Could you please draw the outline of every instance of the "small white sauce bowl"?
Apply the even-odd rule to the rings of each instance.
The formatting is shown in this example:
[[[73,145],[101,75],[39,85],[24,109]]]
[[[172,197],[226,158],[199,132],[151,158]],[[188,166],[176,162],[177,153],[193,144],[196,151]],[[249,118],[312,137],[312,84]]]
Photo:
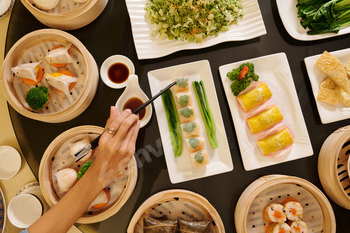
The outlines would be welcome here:
[[[115,89],[119,89],[125,87],[127,83],[128,78],[122,83],[115,83],[110,80],[108,76],[108,70],[113,64],[118,63],[122,63],[128,67],[129,71],[129,76],[133,74],[135,74],[135,69],[133,64],[131,60],[128,58],[122,55],[114,55],[112,56],[111,56],[104,61],[101,67],[100,72],[101,77],[104,83],[111,88]]]
[[[10,11],[12,8],[14,4],[15,0],[0,0],[0,19],[7,15]]]
[[[15,176],[19,171],[21,167],[21,156],[19,152],[14,148],[10,146],[0,146],[0,179],[9,179]]]

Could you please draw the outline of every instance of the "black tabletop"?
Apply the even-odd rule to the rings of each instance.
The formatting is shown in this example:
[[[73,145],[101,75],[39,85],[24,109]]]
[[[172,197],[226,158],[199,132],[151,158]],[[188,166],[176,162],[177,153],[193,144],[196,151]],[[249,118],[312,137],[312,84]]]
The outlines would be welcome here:
[[[318,175],[317,165],[319,151],[324,141],[334,130],[349,124],[349,119],[325,125],[321,123],[303,58],[327,51],[333,51],[348,48],[350,39],[350,34],[322,40],[305,42],[293,39],[286,31],[279,15],[275,0],[258,0],[266,28],[267,34],[260,37],[244,41],[222,43],[205,49],[180,51],[162,58],[146,60],[138,60],[132,36],[130,21],[125,2],[121,0],[110,0],[102,14],[92,23],[80,29],[69,32],[79,39],[86,47],[95,59],[99,68],[107,57],[117,54],[121,54],[130,58],[134,63],[141,87],[147,95],[151,96],[147,73],[152,70],[205,59],[209,61],[231,152],[234,168],[231,172],[177,184],[171,184],[169,177],[164,156],[157,157],[151,153],[151,161],[147,161],[141,156],[143,166],[139,168],[139,173],[137,185],[130,199],[117,214],[102,222],[96,226],[99,232],[125,232],[133,215],[140,205],[149,197],[159,191],[178,188],[194,191],[204,196],[216,208],[222,219],[227,232],[236,232],[234,221],[234,212],[236,204],[241,194],[250,183],[262,176],[270,174],[281,174],[295,176],[306,179],[323,191]],[[221,65],[280,52],[286,53],[292,73],[298,97],[312,144],[314,155],[309,157],[251,171],[244,171],[236,134],[218,69]],[[19,114],[9,105],[9,110],[16,135],[22,150],[34,174],[38,177],[38,171],[41,158],[48,145],[61,133],[76,126],[85,125],[91,125],[104,126],[105,122],[109,115],[109,106],[114,105],[124,89],[115,90],[108,87],[100,79],[96,96],[86,111],[76,118],[70,121],[56,124],[44,123],[27,118]],[[5,49],[6,54],[14,43],[29,32],[47,27],[42,24],[24,7],[20,1],[16,1],[10,21]],[[159,151],[161,147],[157,142],[160,136],[156,118],[154,113],[151,121],[140,131],[137,143],[136,150],[149,145]],[[348,222],[350,211],[339,206],[329,199],[335,213],[337,225],[337,232],[346,232],[348,228]]]

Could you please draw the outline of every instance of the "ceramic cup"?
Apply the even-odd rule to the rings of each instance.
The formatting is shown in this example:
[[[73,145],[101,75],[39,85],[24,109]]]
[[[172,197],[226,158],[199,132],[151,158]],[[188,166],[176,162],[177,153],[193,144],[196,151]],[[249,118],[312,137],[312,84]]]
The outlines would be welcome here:
[[[44,212],[43,205],[40,199],[36,196],[32,194],[26,193],[24,193],[14,197],[9,204],[8,209],[8,218],[13,225],[19,228],[26,228],[28,227],[41,217]]]

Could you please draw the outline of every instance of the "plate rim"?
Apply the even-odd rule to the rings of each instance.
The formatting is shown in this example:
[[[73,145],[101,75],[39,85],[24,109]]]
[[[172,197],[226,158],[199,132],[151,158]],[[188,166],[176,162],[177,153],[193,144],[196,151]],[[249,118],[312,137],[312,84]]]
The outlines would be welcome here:
[[[308,132],[303,114],[301,109],[299,100],[296,91],[294,82],[286,53],[281,52],[279,53],[269,54],[264,56],[256,57],[223,65],[219,67],[220,78],[224,88],[225,96],[228,102],[231,115],[233,123],[235,128],[237,139],[239,145],[239,149],[241,153],[242,162],[245,170],[248,171],[254,170],[270,166],[276,165],[282,163],[296,160],[311,156],[313,155],[313,150]],[[285,64],[287,71],[287,77],[293,85],[293,88],[289,89],[293,94],[288,99],[292,98],[291,103],[298,105],[294,109],[300,118],[301,118],[298,122],[302,123],[301,127],[304,135],[302,136],[307,136],[308,143],[307,144],[307,148],[304,148],[306,155],[301,156],[294,158],[290,158],[290,153],[285,159],[276,161],[265,162],[265,164],[258,166],[248,166],[247,158],[244,155],[247,149],[244,145],[242,137],[238,137],[238,132],[241,132],[241,127],[237,126],[237,122],[235,122],[235,117],[233,109],[233,104],[229,102],[228,98],[228,94],[232,94],[230,90],[228,90],[225,83],[226,73],[223,75],[224,69],[237,64],[241,64],[247,62],[254,62],[254,60],[259,60],[273,57],[280,57],[281,64]],[[251,152],[250,155],[255,156],[254,152]],[[296,122],[294,119],[294,125]]]
[[[232,171],[234,169],[234,165],[232,159],[232,155],[228,143],[226,131],[221,112],[220,105],[218,100],[214,82],[210,65],[209,61],[205,59],[199,60],[186,63],[183,63],[171,66],[158,69],[152,70],[147,73],[149,84],[151,88],[151,94],[152,90],[151,83],[152,83],[151,79],[155,78],[152,73],[159,72],[163,72],[169,69],[177,69],[180,67],[193,66],[194,64],[198,65],[202,63],[208,70],[207,74],[212,78],[207,81],[212,82],[213,87],[213,91],[216,97],[216,101],[218,110],[219,118],[215,119],[216,123],[219,119],[221,121],[223,133],[226,140],[224,144],[228,147],[222,150],[227,150],[227,163],[221,162],[225,165],[226,169],[222,169],[221,171],[211,174],[207,174],[203,176],[191,176],[191,178],[181,178],[175,179],[171,172],[172,171],[171,166],[167,165],[172,161],[168,161],[167,157],[165,150],[163,150],[169,176],[171,183],[174,184],[203,178],[224,173]],[[161,120],[158,112],[157,115],[157,109],[155,106],[154,108],[156,112],[155,116],[156,115],[159,131],[160,132],[160,124],[159,126]],[[164,136],[160,133],[160,136],[163,144],[163,138]],[[196,71],[196,74],[199,74],[203,71],[199,70],[200,71]],[[203,130],[203,135],[207,133]],[[185,147],[185,143],[183,143],[183,147]],[[200,80],[203,80],[202,76]],[[211,103],[211,108],[213,108],[212,105]],[[208,87],[205,88],[208,90]],[[219,148],[215,149],[216,150]]]
[[[4,233],[4,232],[6,225],[7,216],[6,205],[5,197],[1,188],[0,186],[0,193],[1,199],[3,203],[3,210],[4,208],[3,217],[4,217],[2,229],[0,229],[0,233]]]

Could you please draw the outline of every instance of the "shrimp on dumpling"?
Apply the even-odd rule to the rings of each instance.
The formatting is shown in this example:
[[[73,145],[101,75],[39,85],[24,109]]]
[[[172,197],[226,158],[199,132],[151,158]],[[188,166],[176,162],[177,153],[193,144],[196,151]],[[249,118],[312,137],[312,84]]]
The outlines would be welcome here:
[[[78,80],[72,73],[66,70],[61,70],[56,73],[52,73],[52,74],[45,73],[45,75],[44,76],[48,83],[52,86],[57,90],[63,92],[68,95],[69,95],[69,91],[73,88],[75,82],[79,81]]]
[[[77,171],[72,168],[68,168],[61,170],[55,174],[55,176],[57,180],[58,190],[58,194],[61,194],[66,192],[70,190],[76,182],[77,180]]]
[[[45,57],[49,64],[50,64],[55,67],[60,68],[65,66],[69,63],[73,63],[74,60],[73,59],[69,52],[69,48],[70,48],[72,44],[70,43],[67,44],[63,46],[61,45],[53,47],[46,55]]]
[[[90,143],[88,137],[85,138],[69,145],[70,149],[70,153],[75,159],[74,155],[78,152],[84,147]],[[93,151],[83,157],[80,161],[86,161],[90,159],[93,155]]]
[[[15,67],[11,68],[11,71],[14,72],[17,77],[22,78],[23,82],[24,82],[30,85],[34,85],[38,83],[42,80],[43,74],[43,70],[40,64],[41,61],[34,63],[27,63],[18,65]]]

